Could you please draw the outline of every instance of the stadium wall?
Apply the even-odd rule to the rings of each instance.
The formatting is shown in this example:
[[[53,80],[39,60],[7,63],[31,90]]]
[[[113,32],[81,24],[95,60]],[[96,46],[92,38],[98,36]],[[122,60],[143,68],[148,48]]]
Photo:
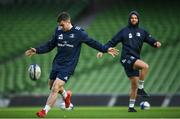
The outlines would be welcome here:
[[[128,104],[129,96],[127,95],[113,95],[115,96],[109,95],[74,95],[72,98],[72,103],[76,106],[127,106]],[[152,106],[160,106],[164,107],[171,106],[180,106],[180,95],[178,94],[174,95],[150,95],[152,96],[148,99],[144,99],[140,97],[139,96],[136,102],[136,105],[138,105],[143,101],[148,101],[151,105]],[[3,105],[6,106],[12,107],[19,106],[41,106],[45,104],[47,97],[48,96],[17,96],[10,98],[9,103],[7,103],[8,101],[6,100],[6,104],[8,105]],[[61,99],[58,99],[56,105],[58,105],[59,100]],[[5,100],[4,101],[5,103]]]

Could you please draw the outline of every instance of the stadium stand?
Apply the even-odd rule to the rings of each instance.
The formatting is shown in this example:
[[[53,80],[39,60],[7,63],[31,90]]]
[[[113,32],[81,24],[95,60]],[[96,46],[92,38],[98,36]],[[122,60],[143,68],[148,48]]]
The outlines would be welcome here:
[[[176,3],[171,3],[174,9],[168,8],[168,3],[164,2],[163,7],[167,10],[166,15],[164,15],[164,9],[159,8],[159,4],[155,5],[151,8],[152,3],[138,3],[136,6],[136,10],[140,12],[141,16],[141,24],[156,38],[162,42],[163,46],[161,49],[155,49],[147,45],[145,45],[142,51],[142,58],[149,63],[150,67],[149,75],[148,75],[145,83],[147,91],[153,94],[179,93],[179,84],[173,85],[173,83],[178,82],[176,78],[178,77],[179,73],[179,66],[178,64],[180,59],[179,55],[179,44],[177,44],[179,40],[179,36],[178,32],[180,29],[177,25],[180,16],[176,14],[176,17],[174,17],[173,12],[178,9]],[[80,89],[91,94],[127,94],[129,91],[129,82],[125,75],[123,69],[119,63],[119,58],[104,57],[103,59],[98,60],[92,56],[96,54],[96,51],[90,50],[85,45],[84,47],[76,73],[74,76],[76,81],[72,82],[73,86],[70,84],[69,88],[73,88],[74,92],[81,93]],[[92,37],[99,39],[100,42],[104,43],[112,37],[120,28],[124,27],[127,23],[127,16],[133,6],[133,5],[127,2],[125,3],[116,5],[104,12],[98,15],[97,19],[94,22],[87,30]],[[83,76],[79,75],[84,75],[88,76],[88,79]],[[91,58],[91,62],[85,63]],[[156,9],[156,12],[154,13],[152,9]],[[82,72],[79,71],[82,67]],[[86,55],[85,52],[89,52]],[[80,81],[84,79],[86,81]],[[86,64],[83,66],[81,65]]]
[[[82,0],[78,1],[66,0],[67,1],[60,0],[56,0],[56,2],[51,2],[47,4],[44,4],[44,1],[38,2],[34,0],[25,1],[25,3],[9,5],[1,5],[0,10],[0,22],[1,20],[0,29],[0,50],[3,52],[0,52],[0,63],[1,61],[0,69],[2,73],[1,81],[1,85],[0,92],[5,94],[4,90],[6,90],[6,94],[13,93],[11,94],[16,94],[16,92],[20,92],[24,93],[29,92],[35,92],[32,90],[32,86],[35,86],[36,83],[29,80],[27,80],[27,73],[28,65],[32,63],[37,62],[41,65],[41,64],[48,68],[43,68],[43,70],[49,70],[50,65],[51,63],[43,62],[41,61],[45,61],[41,58],[32,58],[28,59],[23,56],[25,50],[32,46],[37,46],[41,43],[47,41],[51,37],[53,32],[56,25],[56,18],[59,12],[63,11],[67,11],[71,14],[72,20],[75,20],[80,13],[85,9],[88,4],[88,1],[84,1]],[[51,54],[44,59],[48,59],[52,61]],[[21,57],[23,58],[18,58],[16,57]],[[45,72],[42,73],[46,74]]]
[[[142,58],[151,66],[145,84],[146,90],[152,94],[163,94],[170,93],[168,94],[180,93],[180,83],[178,78],[180,75],[180,54],[179,34],[180,28],[177,24],[180,20],[180,14],[173,14],[180,10],[176,1],[170,2],[174,9],[169,8],[169,2],[163,0],[163,10],[159,5],[157,0],[157,5],[150,1],[142,2],[141,0],[135,4],[129,1],[119,3],[99,13],[93,23],[88,27],[87,31],[89,35],[102,43],[105,43],[113,37],[117,31],[127,24],[128,14],[131,10],[136,10],[140,13],[142,26],[146,29],[156,38],[161,41],[163,45],[161,49],[155,49],[147,45],[144,46],[142,52]],[[9,10],[8,14],[5,14],[6,8],[4,11],[0,18],[3,22],[1,25],[0,39],[0,48],[6,52],[0,52],[1,59],[8,57],[15,53],[20,53],[31,46],[34,46],[39,44],[50,37],[55,25],[54,22],[55,17],[53,15],[67,7],[68,3],[66,5],[61,7],[61,9],[57,9],[55,4],[50,10],[46,10],[46,7],[39,10],[39,6],[34,6],[32,11],[30,10],[25,10],[29,7],[19,8],[13,8]],[[110,56],[106,55],[101,59],[96,59],[95,54],[96,56],[97,51],[93,50],[87,46],[83,45],[79,62],[77,67],[75,73],[65,87],[71,89],[74,94],[115,94],[129,94],[129,82],[119,61],[119,57],[113,58]],[[0,65],[0,70],[2,74],[0,82],[0,92],[2,95],[11,94],[40,94],[45,95],[50,91],[47,87],[48,76],[51,66],[52,59],[56,52],[54,49],[51,53],[30,58],[25,57],[23,56]],[[34,82],[29,79],[27,72],[28,66],[32,63],[36,63],[40,65],[42,69],[42,75],[40,80]],[[84,6],[79,2],[68,8],[74,19],[83,10]],[[2,20],[5,19],[2,15],[6,16],[10,21]],[[116,47],[121,49],[121,44]],[[9,44],[13,44],[13,48],[9,45]],[[8,35],[8,38],[6,34],[11,31]],[[153,4],[153,8],[149,7]],[[73,9],[78,8],[78,11]],[[36,12],[37,8],[39,12]],[[11,25],[7,24],[11,23]]]
[[[1,23],[0,25],[1,29],[0,36],[1,40],[0,41],[0,50],[4,49],[2,50],[5,52],[0,52],[0,57],[1,57],[0,61],[2,61],[10,57],[12,57],[12,55],[17,55],[23,52],[25,48],[30,47],[33,45],[38,44],[44,40],[49,38],[53,32],[56,25],[54,21],[56,20],[56,16],[57,16],[59,12],[64,10],[69,11],[72,15],[72,19],[74,20],[79,13],[84,9],[87,4],[87,1],[83,2],[84,1],[74,2],[73,1],[73,5],[71,0],[63,1],[63,4],[61,4],[63,0],[59,0],[58,3],[46,4],[37,3],[35,4],[31,4],[15,5],[1,6],[1,10],[0,19]]]

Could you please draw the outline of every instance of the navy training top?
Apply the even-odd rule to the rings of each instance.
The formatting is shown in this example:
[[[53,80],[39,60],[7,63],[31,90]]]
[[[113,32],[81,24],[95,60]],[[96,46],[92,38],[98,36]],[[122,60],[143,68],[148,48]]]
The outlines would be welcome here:
[[[71,74],[73,74],[74,71],[78,62],[79,57],[82,43],[84,43],[93,48],[99,51],[104,53],[107,52],[108,48],[99,43],[98,41],[94,40],[87,35],[84,30],[77,26],[73,26],[69,31],[65,31],[65,32],[59,27],[56,28],[55,33],[52,38],[52,39],[47,42],[44,44],[36,48],[37,52],[37,54],[41,54],[46,53],[57,47],[57,53],[53,61],[52,68],[52,70],[56,71],[65,72]]]

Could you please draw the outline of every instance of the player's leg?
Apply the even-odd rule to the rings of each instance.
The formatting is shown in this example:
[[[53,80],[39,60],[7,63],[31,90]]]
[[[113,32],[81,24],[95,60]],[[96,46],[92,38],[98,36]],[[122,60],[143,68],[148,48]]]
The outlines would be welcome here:
[[[51,108],[53,106],[57,98],[59,92],[61,91],[61,93],[64,88],[63,87],[65,83],[64,81],[58,78],[57,77],[52,86],[51,92],[48,98],[46,105],[49,105]]]
[[[59,92],[61,95],[65,103],[65,107],[68,108],[70,106],[71,102],[71,96],[72,94],[70,90],[69,89],[66,93],[66,91],[62,86],[62,88]],[[65,83],[69,80],[70,76],[70,74],[68,73],[63,72],[59,72],[57,76],[59,78],[65,82]]]
[[[59,91],[62,91],[64,89],[62,87],[64,86],[65,82],[62,80],[58,78],[56,78],[56,79],[53,83],[52,85],[51,92],[48,98],[45,106],[41,111],[37,112],[37,116],[40,117],[45,117],[48,112],[53,106],[55,103],[58,96]]]
[[[133,69],[133,65],[138,59],[133,56],[127,55],[128,56],[124,56],[124,58],[122,58],[121,62],[123,66],[126,73],[126,74],[130,80],[131,82],[131,89],[129,103],[129,107],[128,112],[137,112],[134,108],[135,103],[136,99],[138,85],[139,75],[139,70],[137,69]]]
[[[138,92],[137,90],[138,95],[140,95],[144,97],[149,97],[149,96],[144,90],[144,80],[148,72],[148,68],[149,68],[148,64],[143,61],[138,59],[139,60],[135,60],[137,61],[133,64],[133,68],[136,69],[140,69],[141,70],[140,73],[139,83],[138,88]]]
[[[66,98],[67,94],[66,90],[62,87],[63,89],[63,91],[59,91],[59,95],[60,93],[63,99]],[[48,83],[50,90],[51,90],[54,82],[55,81],[50,79]]]
[[[140,80],[144,81],[142,80],[144,80],[146,75],[147,75],[148,71],[149,65],[143,61],[138,59],[138,61],[137,59],[133,66],[134,69],[140,69],[141,70],[140,75]]]
[[[57,93],[61,94],[62,97],[65,103],[65,107],[68,108],[70,106],[71,102],[71,96],[72,94],[70,90],[66,91],[63,86],[62,88],[61,86],[61,90]],[[49,80],[49,84],[48,82],[50,89],[50,91],[53,85],[54,81],[54,80]]]
[[[65,87],[61,87],[61,90],[57,93],[61,94],[62,97],[65,103],[65,107],[68,108],[69,107],[71,102],[71,97],[72,93],[69,89],[67,92],[64,88]],[[51,80],[49,81],[50,91],[53,85],[54,81],[54,80]],[[63,74],[59,75],[59,76],[64,82],[68,81],[64,79],[64,76]],[[66,78],[67,76],[68,75],[65,76]],[[69,75],[68,77],[70,77]]]
[[[52,70],[50,74],[50,76],[49,85],[50,91],[52,87],[55,79],[57,78],[55,77],[60,77],[58,78],[66,82],[66,81],[68,81],[63,78],[68,76],[69,79],[70,76],[66,74],[61,73],[63,72],[54,71]],[[67,95],[68,90],[66,93],[66,91],[62,86],[63,90],[58,92],[60,93],[58,94],[61,94],[62,98],[65,99]]]
[[[129,103],[129,107],[128,111],[131,112],[137,112],[134,108],[135,103],[137,94],[138,84],[139,77],[135,76],[131,76],[133,77],[129,77],[129,78],[131,82],[131,87],[130,96]]]

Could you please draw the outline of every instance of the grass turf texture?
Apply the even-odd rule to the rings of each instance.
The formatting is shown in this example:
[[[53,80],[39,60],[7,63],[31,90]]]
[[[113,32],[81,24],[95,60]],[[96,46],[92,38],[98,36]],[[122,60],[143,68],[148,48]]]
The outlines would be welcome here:
[[[138,113],[131,113],[127,112],[127,107],[75,107],[74,110],[70,111],[64,111],[57,108],[54,108],[48,113],[47,118],[180,118],[180,107],[163,108],[157,107],[151,107],[151,109],[149,110],[142,110],[139,108],[137,108]],[[28,108],[20,107],[15,107],[13,108],[0,108],[0,118],[36,118],[36,117],[35,113],[42,108],[32,107],[26,107]]]

